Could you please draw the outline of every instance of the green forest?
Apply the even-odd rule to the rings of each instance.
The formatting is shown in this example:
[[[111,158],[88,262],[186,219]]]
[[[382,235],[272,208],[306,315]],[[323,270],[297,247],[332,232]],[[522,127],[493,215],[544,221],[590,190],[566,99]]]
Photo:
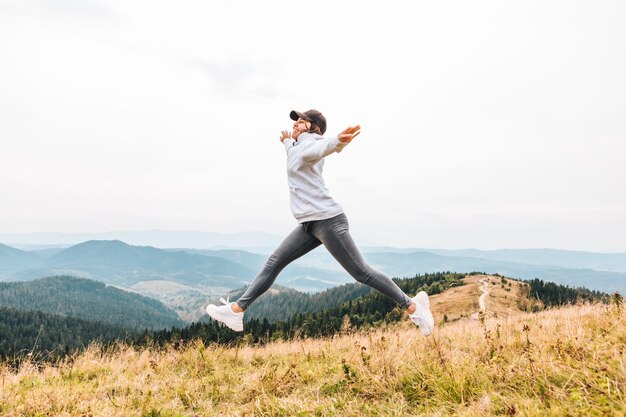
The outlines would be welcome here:
[[[540,300],[546,307],[553,306],[558,306],[579,301],[592,301],[601,299],[607,302],[609,296],[603,292],[581,288],[574,288],[550,282],[545,282],[537,278],[523,281],[528,284],[527,288],[528,292],[526,295],[530,298],[534,298]]]
[[[329,309],[347,301],[356,299],[365,295],[372,291],[372,287],[356,282],[338,286],[313,294],[296,291],[288,288],[284,289],[278,286],[273,286],[280,289],[278,294],[271,294],[268,292],[259,297],[246,311],[245,321],[265,318],[271,323],[282,321],[287,321],[298,313],[304,314],[317,312]],[[231,300],[238,300],[246,289],[244,288],[231,292],[230,297]]]
[[[184,325],[174,312],[157,300],[137,294],[121,290],[98,281],[70,276],[53,276],[32,281],[10,282],[0,282],[0,306],[9,307],[21,310],[34,310],[46,313],[59,315],[106,323],[112,326],[134,329],[141,331],[145,329],[164,329]]]
[[[0,358],[4,362],[11,364],[19,363],[22,359],[27,358],[44,361],[54,361],[81,350],[94,341],[101,341],[105,343],[121,340],[131,341],[137,337],[137,332],[103,323],[45,313],[38,311],[25,311],[0,306]]]

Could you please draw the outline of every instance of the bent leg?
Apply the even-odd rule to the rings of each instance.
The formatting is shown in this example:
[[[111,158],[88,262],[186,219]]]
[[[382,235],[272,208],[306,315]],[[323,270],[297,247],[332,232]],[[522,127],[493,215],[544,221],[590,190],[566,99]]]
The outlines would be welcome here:
[[[270,256],[261,270],[242,296],[236,302],[244,311],[253,301],[270,288],[278,275],[288,264],[319,246],[321,242],[300,224],[296,229],[291,232]]]
[[[412,303],[411,299],[403,292],[393,280],[386,275],[368,265],[363,258],[360,252],[349,233],[349,227],[347,217],[343,214],[330,219],[313,222],[310,228],[311,233],[321,241],[331,254],[353,278],[362,283],[374,288],[390,298],[405,309],[410,307]]]

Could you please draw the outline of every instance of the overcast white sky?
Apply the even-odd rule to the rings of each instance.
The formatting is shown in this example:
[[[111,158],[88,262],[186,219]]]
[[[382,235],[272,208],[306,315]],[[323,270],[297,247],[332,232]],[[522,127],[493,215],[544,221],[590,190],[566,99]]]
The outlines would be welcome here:
[[[294,1],[194,1],[0,0],[0,232],[98,232],[116,230],[196,230],[218,232],[262,231],[283,235],[297,225],[289,210],[283,148],[278,139],[281,130],[290,128],[289,110],[321,109],[329,120],[328,134],[334,134],[351,124],[361,123],[363,133],[342,152],[326,159],[325,180],[334,198],[343,205],[357,241],[394,246],[485,249],[542,247],[626,252],[626,3],[622,1],[426,2]]]

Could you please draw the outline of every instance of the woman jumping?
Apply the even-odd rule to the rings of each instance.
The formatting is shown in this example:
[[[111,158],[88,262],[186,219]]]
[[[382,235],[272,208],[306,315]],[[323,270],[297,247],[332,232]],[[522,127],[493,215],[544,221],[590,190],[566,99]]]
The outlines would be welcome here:
[[[282,269],[295,260],[323,244],[331,254],[354,279],[379,291],[393,300],[402,307],[424,335],[429,335],[434,327],[434,321],[431,313],[427,294],[421,290],[413,299],[408,296],[387,276],[369,266],[364,260],[349,233],[348,221],[341,206],[332,199],[322,177],[324,158],[334,152],[338,153],[360,133],[360,126],[349,127],[336,136],[328,139],[323,137],[327,125],[325,117],[317,109],[304,112],[291,111],[290,118],[295,121],[292,132],[282,130],[280,139],[286,149],[288,182],[290,190],[290,208],[299,224],[269,257],[262,269],[242,296],[236,302],[220,299],[225,305],[217,306],[210,303],[206,309],[207,314],[235,331],[243,331],[243,313],[256,298],[269,289]]]

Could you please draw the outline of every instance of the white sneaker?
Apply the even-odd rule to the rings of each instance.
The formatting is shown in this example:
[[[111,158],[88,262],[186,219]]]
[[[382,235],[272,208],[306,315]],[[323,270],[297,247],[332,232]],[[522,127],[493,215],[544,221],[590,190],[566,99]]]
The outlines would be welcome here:
[[[220,301],[224,303],[224,305],[218,306],[210,304],[206,307],[207,314],[215,320],[220,322],[235,331],[239,332],[243,331],[243,318],[244,312],[238,313],[233,312],[231,308],[232,303],[220,297]]]
[[[409,315],[411,319],[420,329],[423,335],[427,336],[431,334],[434,328],[434,319],[430,310],[430,305],[429,301],[428,296],[425,291],[420,291],[416,296],[412,298],[416,305],[416,310],[413,314]]]

